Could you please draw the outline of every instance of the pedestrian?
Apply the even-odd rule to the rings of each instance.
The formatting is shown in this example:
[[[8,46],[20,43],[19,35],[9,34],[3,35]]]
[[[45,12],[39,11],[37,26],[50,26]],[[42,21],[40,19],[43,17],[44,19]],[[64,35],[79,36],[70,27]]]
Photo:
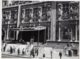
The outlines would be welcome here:
[[[38,57],[38,48],[36,51]]]
[[[43,54],[43,58],[45,58],[45,54]]]
[[[5,52],[7,45],[8,44],[4,43],[3,51]]]
[[[10,54],[14,53],[13,52],[13,50],[11,46],[10,48]]]
[[[15,54],[15,47],[13,45],[13,51]]]
[[[30,56],[33,56],[33,59],[35,57],[34,53],[34,49],[32,49],[30,53]]]
[[[30,40],[30,44],[33,44],[34,40],[34,38],[31,38]]]
[[[52,59],[52,50],[51,52],[51,59]]]
[[[33,48],[32,52],[33,58],[35,57],[34,50]]]
[[[39,49],[35,48],[35,53],[38,57],[38,50]]]
[[[19,47],[17,51],[18,55],[20,54],[20,51]]]
[[[60,59],[62,58],[62,52],[59,52],[59,55]]]
[[[25,52],[23,47],[22,54],[23,56],[25,53]]]

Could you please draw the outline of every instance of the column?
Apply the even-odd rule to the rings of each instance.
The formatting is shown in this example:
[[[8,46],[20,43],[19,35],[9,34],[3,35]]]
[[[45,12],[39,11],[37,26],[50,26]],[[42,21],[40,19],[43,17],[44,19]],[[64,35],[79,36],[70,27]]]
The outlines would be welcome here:
[[[42,17],[42,7],[40,7],[40,11],[39,14],[40,12],[40,17]]]
[[[54,1],[52,4],[52,7],[50,15],[51,17],[50,16],[51,20],[51,34],[50,41],[55,41],[56,37],[56,3]]]
[[[9,40],[9,20],[8,22],[7,32],[7,36],[6,39]]]
[[[70,32],[71,36],[71,40],[70,40],[72,43],[73,37],[72,28],[71,30],[71,34]]]
[[[14,31],[14,40],[16,40],[16,31]]]
[[[38,40],[37,44],[39,47],[39,33],[40,35],[39,31],[41,30],[38,30]]]
[[[49,31],[49,26],[48,29],[48,41],[50,39],[49,36],[50,32]]]
[[[5,34],[4,35],[4,41],[5,41],[7,36],[6,33],[8,31],[4,30]]]
[[[40,8],[39,13],[40,19],[38,19],[39,22],[43,21],[41,20],[42,18],[42,7],[38,7]]]
[[[79,3],[79,29],[80,27],[80,1]],[[80,38],[80,30],[79,32],[79,40]],[[80,44],[80,39],[79,42]],[[79,49],[80,51],[80,46]],[[80,56],[80,53],[79,54]]]
[[[31,16],[33,19],[33,8],[31,8],[32,12],[31,11]]]
[[[76,23],[75,32],[75,42],[77,42],[78,41],[77,36],[77,25]]]
[[[45,31],[44,34],[44,43],[46,43],[46,29],[43,31]]]
[[[24,10],[24,19],[25,17],[25,8]]]
[[[11,21],[11,11],[9,11],[10,15],[9,13],[9,21]]]
[[[33,8],[29,8],[31,9],[31,14],[30,12],[31,17],[30,22],[33,22]]]
[[[6,39],[9,40],[9,28],[7,28],[7,35]]]
[[[8,25],[7,30],[7,35],[6,39],[9,40],[9,26],[11,17],[11,11],[7,12],[10,13],[9,15],[7,15],[8,22],[7,25],[8,23],[7,27]]]
[[[25,9],[23,9],[22,18],[24,19],[20,22],[24,23],[25,21]]]
[[[21,5],[19,5],[18,10],[18,17],[17,24],[17,28],[18,28],[20,24],[20,20],[21,12]],[[18,30],[16,33],[16,40],[18,40],[18,36],[19,32]]]
[[[59,25],[59,37],[58,41],[61,41],[60,33],[61,29]]]

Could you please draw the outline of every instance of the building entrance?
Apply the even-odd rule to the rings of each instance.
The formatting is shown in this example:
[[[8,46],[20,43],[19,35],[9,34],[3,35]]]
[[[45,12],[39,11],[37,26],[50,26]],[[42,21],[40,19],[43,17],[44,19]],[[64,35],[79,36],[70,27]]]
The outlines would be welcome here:
[[[22,39],[23,40],[26,42],[30,42],[30,41],[32,38],[34,42],[40,42],[44,43],[45,39],[45,30],[41,30],[39,31],[20,31],[18,36],[18,40]]]

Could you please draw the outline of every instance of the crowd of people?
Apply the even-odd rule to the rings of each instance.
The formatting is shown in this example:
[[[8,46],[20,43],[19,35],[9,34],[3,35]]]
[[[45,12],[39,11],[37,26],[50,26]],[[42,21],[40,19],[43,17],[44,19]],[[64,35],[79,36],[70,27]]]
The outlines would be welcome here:
[[[4,43],[2,47],[2,51],[5,52],[12,54],[16,54],[19,55],[21,54],[24,55],[32,53],[30,52],[33,51],[33,47],[35,47],[31,44],[32,45],[28,44],[26,45],[14,44],[8,44]]]
[[[34,44],[31,44],[30,42],[27,42],[27,44],[24,45],[23,44],[7,44],[7,43],[5,43],[2,45],[2,50],[3,52],[6,52],[10,54],[16,54],[16,55],[25,55],[26,57],[27,55],[31,57],[33,57],[33,58],[37,56],[39,56],[40,53],[42,53],[42,56],[43,58],[47,57],[47,55],[51,55],[49,57],[51,57],[52,58],[53,57],[53,48],[50,47],[50,48],[49,47],[48,48],[47,47],[43,48],[42,52],[39,51],[41,50],[40,47],[35,47]],[[71,46],[68,43],[67,46],[64,47],[65,52],[64,53],[68,55],[67,53],[70,47],[71,48]],[[62,54],[63,54],[61,51],[57,53],[59,54],[60,59],[62,58]],[[46,53],[44,53],[45,51]],[[68,50],[67,49],[68,49]],[[47,52],[46,51],[47,51]],[[48,53],[49,52],[49,53]]]
[[[29,43],[26,45],[22,45],[18,44],[20,45],[16,44],[8,44],[4,43],[3,46],[2,51],[4,52],[8,52],[6,53],[10,54],[23,55],[29,55],[33,57],[40,55],[39,54],[39,48],[35,47],[34,46],[33,44],[29,44]],[[45,54],[43,54],[43,57],[45,57]]]
[[[48,47],[50,48],[44,47],[46,48],[41,48],[43,49],[42,52],[39,50],[42,50],[38,47],[34,47],[34,44],[30,44],[29,41],[26,45],[22,45],[18,44],[20,45],[16,44],[8,44],[4,43],[3,46],[2,50],[3,52],[7,52],[9,54],[22,55],[23,55],[27,56],[27,54],[29,58],[29,56],[34,58],[40,55],[41,53],[42,55],[43,58],[47,57],[51,57],[52,58],[53,57],[53,53],[52,48]],[[61,58],[62,55],[61,51],[59,54],[60,58]],[[47,51],[47,52],[46,53],[46,51]],[[47,56],[48,55],[50,56]]]

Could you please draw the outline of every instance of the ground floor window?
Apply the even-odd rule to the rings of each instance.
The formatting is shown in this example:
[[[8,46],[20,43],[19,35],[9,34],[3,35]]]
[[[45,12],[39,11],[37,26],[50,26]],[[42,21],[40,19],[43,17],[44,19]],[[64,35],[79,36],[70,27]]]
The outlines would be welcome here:
[[[75,24],[75,22],[73,23],[74,22],[69,23],[71,22],[57,22],[56,29],[56,39],[58,42],[58,40],[67,42],[65,41],[78,41],[79,37],[79,31],[78,24]]]
[[[12,30],[9,30],[9,39],[14,40],[16,39],[16,31]]]

